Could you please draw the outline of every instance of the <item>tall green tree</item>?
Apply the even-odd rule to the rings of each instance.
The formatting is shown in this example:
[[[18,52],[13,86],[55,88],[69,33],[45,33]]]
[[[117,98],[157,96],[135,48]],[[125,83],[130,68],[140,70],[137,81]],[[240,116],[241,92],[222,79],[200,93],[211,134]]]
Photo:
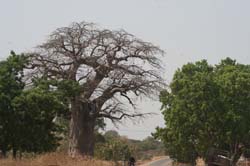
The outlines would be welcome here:
[[[14,109],[12,106],[12,102],[16,96],[18,96],[21,94],[25,84],[22,81],[23,73],[23,69],[25,65],[26,61],[26,58],[22,55],[18,56],[13,52],[11,52],[11,56],[5,61],[1,61],[0,64],[0,134],[1,132],[0,139],[0,149],[1,149],[4,156],[5,156],[8,150],[12,148],[13,144],[14,134],[15,133],[10,131],[14,131],[16,126],[14,122],[16,121]]]
[[[235,164],[239,157],[247,146],[249,139],[250,123],[249,125],[250,111],[249,103],[250,101],[250,74],[248,65],[239,64],[229,58],[227,58],[217,65],[213,66],[209,65],[205,60],[194,63],[190,63],[177,70],[168,90],[162,91],[160,98],[162,105],[163,114],[166,122],[166,127],[157,129],[155,136],[163,140],[168,151],[171,157],[183,162],[194,162],[197,156],[206,157],[206,153],[209,148],[218,148],[228,150],[233,164]]]
[[[53,121],[59,111],[64,109],[62,102],[58,100],[57,96],[48,86],[40,85],[33,88],[29,88],[25,90],[24,75],[24,69],[27,64],[27,57],[23,55],[17,55],[13,51],[7,60],[0,63],[0,134],[0,149],[4,155],[10,150],[12,150],[14,159],[18,153],[27,152],[34,152],[36,153],[54,150],[57,147],[59,138],[57,135],[61,128]]]

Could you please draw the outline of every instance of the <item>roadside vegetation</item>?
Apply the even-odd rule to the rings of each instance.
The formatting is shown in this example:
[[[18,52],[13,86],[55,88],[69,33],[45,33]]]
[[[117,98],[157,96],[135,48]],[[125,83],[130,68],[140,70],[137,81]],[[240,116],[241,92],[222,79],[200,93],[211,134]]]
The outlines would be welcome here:
[[[13,158],[21,158],[28,154],[39,154],[48,152],[52,152],[58,149],[62,143],[67,142],[67,154],[72,157],[93,157],[95,153],[96,134],[101,127],[105,126],[104,119],[109,119],[114,123],[119,122],[123,119],[130,119],[141,118],[151,113],[141,113],[136,110],[134,100],[139,97],[152,97],[157,95],[164,85],[163,79],[161,77],[161,62],[158,58],[165,53],[158,47],[150,43],[137,38],[131,34],[123,30],[111,30],[100,28],[92,23],[82,22],[78,23],[74,22],[69,26],[56,29],[48,38],[44,43],[38,46],[31,52],[18,55],[12,51],[10,56],[7,59],[0,62],[0,146],[1,156],[4,158],[11,154]],[[131,151],[125,144],[121,148],[120,145],[125,142],[120,139],[110,140],[106,139],[104,144],[115,144],[114,148],[116,151],[127,148],[127,157]],[[122,157],[118,156],[112,160],[117,160]],[[99,148],[105,146],[99,144]],[[101,155],[100,150],[97,154]]]
[[[250,157],[250,66],[238,63],[230,58],[223,59],[219,64],[211,65],[205,60],[186,64],[176,71],[172,81],[167,88],[161,73],[162,67],[160,56],[165,53],[158,47],[148,42],[143,41],[123,30],[115,31],[106,29],[102,29],[91,23],[83,22],[74,23],[69,26],[56,29],[43,44],[39,45],[34,51],[23,54],[17,54],[12,51],[7,59],[0,62],[0,158],[0,165],[12,166],[24,166],[28,165],[41,166],[43,162],[56,166],[78,165],[82,164],[96,166],[113,164],[118,165],[132,156],[139,160],[149,159],[154,156],[168,154],[174,161],[193,164],[199,156],[207,162],[209,160],[209,153],[214,149],[219,149],[228,152],[228,159],[231,165],[235,165],[241,156]],[[153,136],[140,141],[121,136],[115,131],[100,132],[105,126],[105,119],[110,119],[114,124],[124,119],[135,120],[152,114],[138,112],[134,101],[139,98],[159,96],[159,92],[166,126],[162,128],[157,128]]]
[[[162,156],[165,154],[164,151],[164,147],[162,143],[156,140],[152,137],[148,137],[143,140],[136,140],[130,139],[124,136],[120,136],[116,131],[110,130],[105,133],[102,137],[103,137],[102,141],[96,143],[95,156],[100,159],[106,160],[121,161],[128,160],[130,156],[134,156],[137,160],[150,160],[152,157],[157,156]]]
[[[208,161],[211,156],[208,156],[212,149],[220,149],[228,152],[228,159],[232,166],[236,164],[241,155],[249,156],[250,140],[250,104],[250,66],[238,63],[230,58],[226,58],[216,65],[209,65],[206,60],[199,61],[194,63],[188,63],[176,71],[169,88],[161,92],[160,99],[162,103],[162,110],[166,123],[166,128],[157,128],[157,132],[155,133],[155,137],[162,140],[165,144],[166,150],[170,157],[180,162],[184,162],[194,164],[197,157],[201,157]]]
[[[0,165],[3,166],[113,166],[115,165],[111,162],[103,161],[93,159],[73,158],[67,156],[69,155],[62,153],[57,152],[55,153],[49,153],[41,155],[34,157],[25,158],[21,160],[17,159],[17,160],[10,159],[12,158],[2,159],[0,161]]]

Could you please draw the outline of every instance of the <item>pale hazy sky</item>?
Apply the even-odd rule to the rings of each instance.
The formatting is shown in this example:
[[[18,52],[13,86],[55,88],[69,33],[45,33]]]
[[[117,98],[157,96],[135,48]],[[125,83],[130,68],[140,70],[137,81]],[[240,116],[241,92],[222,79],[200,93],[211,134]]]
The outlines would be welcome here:
[[[67,26],[72,22],[76,22],[85,21],[98,23],[102,27],[113,29],[123,29],[146,41],[151,42],[159,46],[166,51],[166,55],[163,60],[166,72],[165,77],[167,82],[170,81],[174,71],[179,67],[186,63],[203,59],[207,59],[211,64],[218,63],[222,58],[229,57],[234,58],[241,63],[250,64],[250,0],[0,0],[0,59],[4,59],[8,55],[10,50],[14,50],[18,53],[31,50],[38,44],[42,43],[50,33],[57,28],[63,26]],[[126,135],[131,138],[142,139],[149,135],[154,131],[155,126],[163,126],[164,122],[159,110],[160,103],[149,101],[140,103],[139,107],[144,111],[159,113],[159,115],[145,119],[143,123],[137,124],[133,124],[129,121],[120,127],[120,135]],[[112,125],[108,125],[108,129],[112,129]]]

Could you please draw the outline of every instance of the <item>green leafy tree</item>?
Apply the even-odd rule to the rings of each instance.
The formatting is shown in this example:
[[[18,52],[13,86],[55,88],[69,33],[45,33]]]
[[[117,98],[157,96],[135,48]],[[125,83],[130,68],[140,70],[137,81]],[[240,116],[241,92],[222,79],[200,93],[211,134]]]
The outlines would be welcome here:
[[[7,60],[0,63],[0,134],[0,148],[4,155],[10,150],[12,150],[14,159],[18,153],[27,152],[39,153],[53,150],[57,147],[59,138],[57,135],[61,130],[59,126],[55,124],[53,120],[60,111],[64,109],[64,106],[55,93],[42,84],[31,89],[25,90],[24,75],[23,71],[27,62],[27,58],[23,55],[17,55],[12,51],[10,56]]]
[[[220,131],[221,141],[224,141],[224,147],[229,150],[230,154],[231,154],[232,164],[235,164],[243,152],[249,149],[250,131],[250,120],[249,122],[250,114],[250,65],[237,64],[235,61],[228,58],[223,60],[220,64],[216,66],[215,72],[216,74],[215,81],[220,87],[220,99],[222,104],[221,112],[222,110],[221,116],[224,119],[219,119],[219,123],[223,126]]]
[[[38,153],[52,151],[56,149],[59,144],[60,136],[59,136],[62,131],[61,127],[54,122],[55,117],[58,115],[58,110],[62,110],[65,108],[62,104],[53,93],[43,89],[35,88],[36,89],[29,90],[24,92],[13,100],[12,104],[16,113],[15,124],[16,125],[15,132],[15,142],[16,146],[11,148],[18,150],[20,152],[31,152]]]
[[[11,52],[11,56],[5,61],[1,61],[0,64],[0,134],[1,132],[0,139],[0,148],[4,156],[6,156],[7,151],[11,149],[15,143],[14,138],[14,131],[16,127],[15,123],[16,112],[15,114],[14,109],[12,105],[12,102],[16,96],[18,96],[21,94],[24,87],[24,83],[22,82],[23,70],[24,66],[26,62],[26,58],[22,55],[18,56],[13,52]]]
[[[193,163],[197,156],[206,157],[206,153],[209,148],[218,148],[228,150],[233,164],[235,164],[241,154],[249,141],[249,135],[250,127],[249,123],[250,113],[250,108],[248,103],[250,102],[250,74],[248,65],[238,64],[229,58],[227,58],[218,65],[213,66],[209,65],[205,60],[184,65],[181,69],[177,70],[171,83],[169,89],[161,92],[160,99],[162,103],[162,109],[166,124],[166,128],[158,128],[155,137],[162,139],[171,157],[183,162],[188,162]]]

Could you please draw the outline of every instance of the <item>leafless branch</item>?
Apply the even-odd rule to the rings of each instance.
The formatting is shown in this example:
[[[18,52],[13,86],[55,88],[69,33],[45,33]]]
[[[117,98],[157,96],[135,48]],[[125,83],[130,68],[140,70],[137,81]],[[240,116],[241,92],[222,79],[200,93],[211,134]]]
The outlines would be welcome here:
[[[118,109],[116,105],[111,105],[107,113],[107,109],[103,108],[108,101],[114,99],[116,94],[124,98],[134,107],[134,103],[130,95],[138,96],[142,95],[149,96],[158,92],[164,87],[164,82],[161,75],[162,66],[159,57],[165,53],[158,47],[150,43],[141,40],[123,30],[115,31],[97,28],[96,24],[90,23],[82,22],[72,24],[68,27],[59,28],[51,34],[48,40],[37,48],[33,53],[29,53],[31,62],[29,68],[37,75],[45,75],[52,79],[69,80],[78,81],[81,87],[81,92],[79,97],[82,101],[95,102],[98,109],[97,113],[99,117],[109,118],[118,120],[127,117],[131,118],[144,115],[142,114],[128,114],[126,110],[122,109]],[[114,116],[115,113],[121,116]],[[119,99],[116,100],[119,104]]]

